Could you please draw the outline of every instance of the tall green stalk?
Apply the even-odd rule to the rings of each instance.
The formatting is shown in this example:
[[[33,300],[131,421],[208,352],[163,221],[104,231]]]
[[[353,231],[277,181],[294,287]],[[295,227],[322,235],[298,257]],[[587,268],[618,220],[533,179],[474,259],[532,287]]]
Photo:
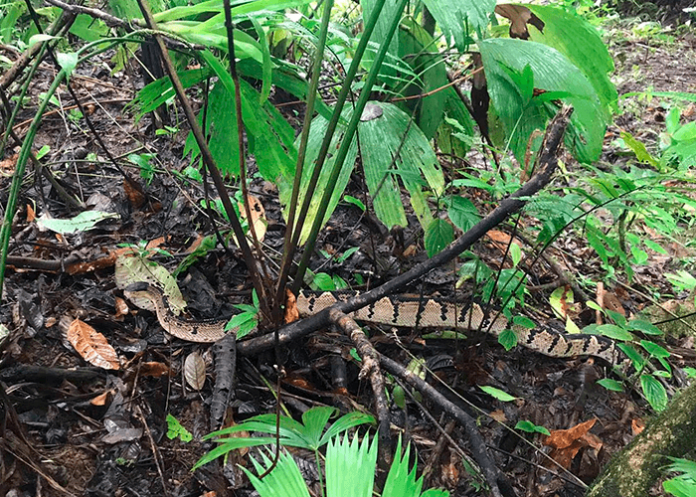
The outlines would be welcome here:
[[[371,90],[379,74],[380,69],[389,48],[390,42],[400,23],[403,10],[408,0],[400,0],[388,32],[373,63],[353,112],[352,118],[347,127],[319,206],[309,236],[292,288],[296,294],[303,281],[308,264],[314,250],[316,240],[342,167],[347,155],[365,106],[369,99]],[[324,152],[324,145],[327,141],[326,135],[320,153],[314,172],[317,176],[331,140],[331,136],[328,139],[328,143]],[[375,5],[369,22],[376,24],[384,4],[384,0]],[[340,109],[336,108],[332,117],[332,122],[337,121],[340,116]],[[361,39],[361,45],[366,35],[369,39],[367,27]],[[303,208],[304,213],[309,205],[307,196]],[[298,238],[302,226],[298,226],[296,234]],[[329,128],[326,132],[333,134],[333,130]],[[349,84],[344,84],[343,92]],[[356,64],[354,59],[351,69]]]
[[[42,118],[51,98],[67,75],[66,69],[61,69],[41,102],[23,142],[18,158],[15,171],[12,182],[7,204],[5,207],[5,214],[0,232],[0,295],[1,297],[4,281],[4,277],[9,246],[9,242],[12,231],[12,224],[15,214],[19,192],[30,155],[32,146]]]
[[[323,57],[328,31],[331,11],[335,0],[327,0],[323,13],[318,42],[316,49],[308,94],[307,103],[298,152],[295,175],[287,222],[287,227],[284,241],[283,258],[280,268],[280,274],[277,282],[276,293],[276,304],[284,301],[283,294],[296,245],[292,244],[297,206],[300,190],[307,145],[313,117],[318,85],[321,72]]]

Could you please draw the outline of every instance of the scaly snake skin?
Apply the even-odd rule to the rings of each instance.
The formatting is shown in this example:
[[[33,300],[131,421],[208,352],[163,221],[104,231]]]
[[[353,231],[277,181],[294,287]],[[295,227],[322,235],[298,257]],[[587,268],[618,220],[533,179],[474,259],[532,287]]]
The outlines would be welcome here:
[[[598,335],[576,334],[565,334],[549,328],[540,326],[530,329],[515,325],[509,326],[508,320],[499,314],[491,324],[479,305],[474,303],[469,306],[431,299],[385,298],[349,314],[353,319],[363,322],[409,328],[442,328],[468,331],[481,329],[496,336],[506,329],[511,328],[517,336],[518,344],[547,356],[565,358],[583,355],[597,357],[624,369],[630,362],[613,340]],[[208,343],[217,341],[226,335],[224,328],[229,320],[186,320],[178,318],[171,310],[166,296],[159,288],[147,283],[137,283],[126,288],[126,297],[147,297],[153,303],[160,325],[169,334],[186,341]],[[323,292],[319,293],[299,293],[296,304],[300,316],[306,317],[317,313],[341,300],[347,300],[355,294]]]

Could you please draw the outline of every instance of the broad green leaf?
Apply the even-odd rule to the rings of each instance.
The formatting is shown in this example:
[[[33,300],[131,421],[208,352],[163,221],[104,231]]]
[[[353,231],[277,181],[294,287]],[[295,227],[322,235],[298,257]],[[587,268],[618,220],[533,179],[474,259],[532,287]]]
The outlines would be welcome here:
[[[273,106],[267,102],[262,106],[258,106],[259,94],[245,80],[239,79],[242,99],[242,113],[251,151],[255,156],[261,175],[269,181],[276,182],[282,179],[289,181],[294,175],[296,152],[293,145],[294,131]],[[220,79],[211,93],[209,99],[208,124],[205,128],[210,134],[209,145],[218,166],[225,173],[235,175],[239,173],[237,133],[234,99],[234,83],[221,61],[207,50],[200,53]],[[199,152],[197,144],[190,133],[184,152],[192,151],[192,160],[196,158]]]
[[[536,425],[530,421],[522,420],[517,422],[515,429],[521,430],[530,433],[540,433],[550,437],[550,432],[545,427]]]
[[[651,154],[647,150],[644,143],[634,138],[631,134],[626,131],[621,131],[620,135],[624,142],[634,153],[638,161],[649,164],[656,168],[660,165],[657,160],[653,158]]]
[[[667,394],[663,385],[651,375],[644,374],[640,376],[641,387],[646,398],[655,411],[660,412],[664,410],[667,406],[668,400]]]
[[[338,497],[346,495],[346,491],[353,497],[372,497],[375,477],[375,466],[377,459],[378,438],[365,436],[361,442],[357,434],[351,438],[347,435],[333,438],[327,447],[326,460],[326,497]],[[382,494],[386,497],[386,491]]]
[[[497,399],[503,402],[510,402],[515,400],[517,398],[501,390],[491,386],[480,386],[479,384],[479,388],[488,394]]]
[[[170,414],[167,414],[166,419],[168,427],[167,436],[171,441],[176,438],[180,438],[182,442],[187,443],[192,441],[193,437],[191,433],[185,428],[181,425],[177,418],[176,418]]]
[[[599,384],[608,390],[620,392],[623,392],[624,390],[622,383],[618,381],[608,378],[604,378],[597,381],[598,385]]]
[[[499,334],[498,338],[498,342],[508,351],[517,345],[518,341],[517,336],[512,330],[507,329]]]
[[[70,219],[46,218],[37,218],[36,222],[39,229],[46,229],[63,234],[70,234],[87,231],[95,228],[98,223],[107,219],[120,219],[119,215],[115,213],[104,212],[100,211],[85,211]]]
[[[614,64],[606,46],[596,29],[581,17],[570,11],[551,6],[524,4],[545,23],[543,33],[535,29],[530,29],[530,40],[544,44],[554,48],[567,57],[576,67],[580,69],[592,85],[606,109],[613,112],[618,111],[617,101],[619,96],[616,89],[609,76],[614,70]]]
[[[620,327],[615,325],[609,324],[603,324],[596,327],[598,333],[602,335],[610,338],[615,340],[624,341],[632,341],[635,337],[631,333]]]
[[[682,479],[677,478],[665,481],[662,484],[664,490],[676,497],[693,497],[696,493],[696,482],[692,479]]]
[[[109,28],[102,20],[94,18],[85,14],[78,14],[70,28],[70,33],[88,42],[92,42],[109,35]]]
[[[66,53],[62,53],[60,52],[55,55],[62,69],[66,71],[68,78],[73,72],[77,64],[78,60],[78,55],[76,52]]]
[[[489,23],[489,19],[496,5],[496,0],[424,0],[424,3],[442,31],[448,43],[453,40],[456,47],[461,51],[467,50],[472,42],[471,36],[475,33],[484,33]]]
[[[652,356],[658,358],[666,358],[671,356],[670,352],[658,345],[650,341],[645,340],[641,340],[640,343],[643,348]]]
[[[426,95],[416,100],[406,100],[400,104],[400,108],[409,113],[415,113],[417,124],[427,138],[432,138],[441,124],[451,97],[450,93],[442,89],[453,90],[447,87],[449,81],[444,57],[437,51],[438,47],[432,36],[423,29],[414,19],[407,18],[402,21],[399,32],[399,54],[418,76],[395,88],[397,92],[407,96],[417,94]]]
[[[522,258],[522,252],[520,246],[516,243],[512,242],[510,246],[510,256],[512,260],[513,264],[513,267],[517,267]]]
[[[255,468],[256,472],[260,475],[264,473],[275,464],[275,466],[262,480],[246,468],[242,467],[242,469],[246,474],[252,484],[261,497],[275,497],[281,495],[284,497],[310,497],[308,489],[301,472],[293,458],[284,449],[276,463],[262,451],[261,454],[263,462],[259,462],[253,457],[250,458]]]
[[[439,196],[444,192],[444,176],[431,146],[418,128],[409,124],[409,117],[392,104],[374,102],[367,105],[365,115],[371,112],[371,117],[359,124],[358,129],[362,151],[362,162],[369,193],[372,197],[375,211],[379,219],[389,227],[406,225],[406,217],[402,203],[400,185],[405,186],[411,197],[411,204],[423,227],[427,227],[432,219],[423,189],[425,184]],[[328,122],[320,115],[313,120],[309,136],[299,199],[302,204]],[[357,155],[357,139],[354,138],[345,161],[342,167],[323,222],[327,221],[337,206],[350,179]],[[330,154],[321,171],[317,185],[316,194],[312,199],[299,243],[306,241],[319,205],[319,193],[324,192],[335,160],[335,154]],[[284,205],[284,214],[287,215],[287,204],[291,197],[291,182],[285,180],[279,184],[281,201]],[[329,150],[337,150],[344,136],[344,127],[339,124]],[[353,109],[347,108],[342,115],[346,122],[350,120]]]
[[[534,329],[538,325],[532,320],[526,316],[521,315],[517,315],[513,317],[513,322],[516,326],[520,326],[527,329]]]
[[[638,369],[644,367],[647,362],[646,358],[645,358],[637,352],[635,348],[628,344],[620,343],[616,346],[625,353],[628,358],[632,361],[635,368]]]
[[[428,226],[425,232],[424,241],[425,248],[429,257],[432,257],[442,250],[454,240],[454,230],[451,224],[442,219],[435,218]]]
[[[455,226],[464,232],[467,231],[480,220],[480,215],[476,207],[469,199],[454,195],[448,198],[447,207],[448,205],[448,216]]]
[[[563,55],[554,49],[542,44],[514,39],[487,39],[478,42],[487,79],[490,97],[496,112],[503,122],[511,148],[520,162],[524,162],[529,137],[535,129],[544,130],[549,118],[557,112],[552,104],[533,101],[526,106],[520,89],[510,76],[511,71],[522,74],[528,65],[533,73],[535,88],[553,92],[566,92],[571,95],[563,100],[574,106],[570,129],[566,136],[566,143],[572,147],[577,158],[583,162],[593,162],[600,154],[609,113],[598,97],[594,89],[584,74]]]

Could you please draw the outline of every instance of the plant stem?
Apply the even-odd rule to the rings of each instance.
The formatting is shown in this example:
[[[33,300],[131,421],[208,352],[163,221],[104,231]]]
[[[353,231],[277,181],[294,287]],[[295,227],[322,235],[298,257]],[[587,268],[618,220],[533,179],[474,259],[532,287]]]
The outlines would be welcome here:
[[[376,58],[373,63],[353,112],[351,120],[347,128],[337,155],[317,212],[310,233],[292,288],[294,293],[298,291],[303,281],[304,274],[312,257],[318,234],[323,223],[324,217],[343,164],[347,155],[362,114],[364,108],[370,96],[371,89],[376,81],[380,68],[388,50],[390,42],[401,20],[401,14],[408,0],[400,0],[395,9],[395,14],[388,32],[383,40]],[[375,5],[370,21],[381,11],[381,5]],[[307,203],[307,198],[305,198],[305,206]]]

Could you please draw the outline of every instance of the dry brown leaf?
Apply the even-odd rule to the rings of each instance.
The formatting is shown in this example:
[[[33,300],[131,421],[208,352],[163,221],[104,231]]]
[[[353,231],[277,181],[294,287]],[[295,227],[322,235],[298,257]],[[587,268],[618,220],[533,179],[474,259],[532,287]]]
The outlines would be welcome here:
[[[529,39],[529,32],[527,28],[527,23],[535,26],[539,31],[543,32],[545,24],[533,13],[526,7],[518,5],[506,4],[500,4],[495,7],[495,13],[510,20],[511,24],[509,30],[509,34],[511,38],[517,38],[526,40]]]
[[[121,318],[129,313],[129,308],[125,300],[119,297],[115,297],[115,318]]]
[[[415,256],[418,251],[418,249],[416,245],[415,244],[411,244],[403,251],[402,256],[406,258],[409,258]]]
[[[133,207],[138,208],[142,207],[145,203],[147,198],[141,186],[135,181],[128,178],[124,178],[123,185],[125,193],[129,201]]]
[[[249,210],[251,215],[251,223],[257,236],[259,241],[263,241],[266,233],[267,225],[265,214],[265,210],[260,200],[256,197],[252,195],[247,195],[247,202],[249,206]],[[239,203],[239,208],[242,218],[246,218],[246,209],[243,204]],[[247,235],[251,237],[251,232]]]
[[[54,316],[51,316],[47,317],[45,322],[44,325],[45,328],[50,328],[54,326],[58,321],[57,320]]]
[[[635,436],[641,433],[645,428],[645,421],[640,418],[636,418],[631,421],[632,434]]]
[[[98,395],[91,400],[90,403],[91,404],[95,406],[104,406],[106,403],[108,399],[110,392],[108,390]]]
[[[15,155],[10,156],[5,159],[0,161],[0,170],[1,170],[8,174],[13,174],[16,164],[16,162],[18,157],[18,153],[13,154]]]
[[[202,389],[205,383],[206,375],[206,368],[205,361],[199,352],[193,352],[187,356],[184,362],[184,377],[191,388],[198,391]]]
[[[26,221],[28,223],[30,223],[34,221],[36,217],[35,212],[31,204],[27,204],[26,208],[27,212]]]
[[[508,420],[507,419],[503,411],[499,409],[490,413],[489,416],[496,421],[500,423],[504,423]]]
[[[296,305],[296,298],[292,292],[288,289],[286,289],[286,297],[285,314],[284,318],[285,324],[291,323],[300,319],[299,312]]]
[[[148,362],[144,362],[140,364],[139,372],[141,376],[158,377],[167,376],[171,376],[174,374],[171,370],[166,364],[159,362],[153,361]]]
[[[605,292],[604,297],[603,308],[620,314],[625,317],[626,316],[626,312],[620,300],[615,293],[611,292]]]
[[[81,356],[88,362],[98,367],[116,370],[120,369],[120,365],[118,356],[116,352],[104,336],[86,323],[78,319],[74,319],[71,323],[67,331],[67,339]]]
[[[546,437],[543,444],[553,448],[560,449],[569,447],[576,441],[580,439],[585,434],[593,427],[597,420],[596,417],[566,430],[552,430],[550,436]]]

